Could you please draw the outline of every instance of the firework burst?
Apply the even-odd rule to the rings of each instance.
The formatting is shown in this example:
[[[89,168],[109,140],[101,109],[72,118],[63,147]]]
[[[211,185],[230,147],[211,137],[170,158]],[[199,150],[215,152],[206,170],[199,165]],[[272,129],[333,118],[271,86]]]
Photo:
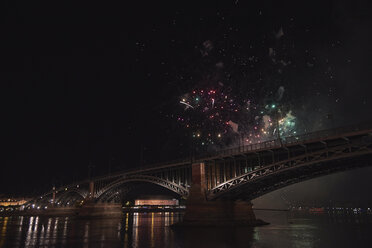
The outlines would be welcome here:
[[[296,126],[295,122],[296,118],[290,110],[285,113],[277,102],[261,106],[255,103],[250,99],[239,97],[231,93],[231,90],[224,89],[223,87],[215,88],[211,88],[195,89],[181,96],[179,102],[182,108],[177,118],[178,122],[186,129],[188,134],[193,138],[196,145],[208,147],[222,147],[238,145],[258,143],[276,138],[279,130],[279,137],[284,138],[296,134]]]

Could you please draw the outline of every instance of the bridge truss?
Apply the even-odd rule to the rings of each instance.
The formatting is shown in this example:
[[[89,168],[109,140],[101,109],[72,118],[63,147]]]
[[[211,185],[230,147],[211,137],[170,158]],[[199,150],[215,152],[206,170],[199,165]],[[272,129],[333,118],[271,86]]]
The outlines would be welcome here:
[[[276,140],[210,153],[205,156],[188,159],[173,163],[166,163],[134,170],[122,172],[72,184],[55,189],[33,200],[28,204],[54,204],[63,206],[75,204],[86,199],[99,202],[122,201],[130,191],[135,190],[138,183],[155,184],[183,198],[187,198],[192,179],[191,164],[202,163],[205,167],[205,173],[204,178],[206,183],[205,196],[207,200],[224,199],[222,198],[251,200],[266,193],[291,184],[315,177],[347,169],[363,166],[372,165],[372,129],[370,124],[367,128],[358,128],[342,130],[323,131],[302,136],[290,137],[280,141]]]

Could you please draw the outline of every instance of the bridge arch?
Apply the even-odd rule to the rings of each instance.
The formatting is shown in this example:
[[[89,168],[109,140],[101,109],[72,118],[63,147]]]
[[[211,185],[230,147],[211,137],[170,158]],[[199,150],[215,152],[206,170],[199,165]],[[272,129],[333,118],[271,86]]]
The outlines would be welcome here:
[[[42,195],[35,198],[31,199],[26,203],[24,205],[26,208],[32,206],[33,204],[42,205],[48,205],[52,203],[53,201],[53,193],[55,193],[55,202],[56,204],[59,200],[68,195],[75,194],[79,196],[79,198],[85,199],[87,197],[88,193],[88,189],[86,189],[86,184],[85,186],[84,182],[80,184],[74,184],[61,187],[57,188],[59,189],[52,190]]]
[[[61,206],[72,205],[79,201],[80,201],[84,200],[86,195],[77,190],[70,190],[65,192],[64,192],[56,198],[56,204]]]
[[[133,175],[129,176],[124,176],[109,184],[97,192],[95,197],[97,201],[101,200],[105,197],[109,197],[110,198],[112,196],[107,196],[112,190],[124,184],[130,183],[133,182],[144,182],[154,184],[162,187],[163,188],[175,193],[182,197],[186,197],[188,194],[188,189],[183,186],[157,177],[146,175]]]
[[[67,190],[59,191],[59,195],[57,192],[56,200],[55,201],[57,202],[64,198],[65,198],[70,195],[75,195],[79,196],[79,198],[85,199],[87,197],[88,193],[87,191],[81,190],[77,188],[72,188]]]
[[[235,199],[252,200],[263,195],[284,187],[311,179],[347,170],[355,169],[368,166],[372,166],[372,150],[362,152],[359,156],[346,157],[348,156],[342,156],[338,159],[322,159],[314,161],[302,160],[297,158],[295,161],[291,160],[263,167],[247,173],[218,185],[207,193],[207,197],[209,200],[224,199],[224,198]]]
[[[261,164],[259,158],[257,166],[252,167],[253,170],[244,172],[228,180],[221,180],[221,182],[208,188],[207,195],[207,200],[212,200],[220,198],[241,199],[251,200],[259,196],[284,186],[309,179],[343,170],[365,166],[372,165],[372,130],[347,134],[322,140],[312,140],[305,142],[299,142],[276,148],[277,152],[277,159],[275,159],[274,150],[270,149],[272,156],[268,164]]]

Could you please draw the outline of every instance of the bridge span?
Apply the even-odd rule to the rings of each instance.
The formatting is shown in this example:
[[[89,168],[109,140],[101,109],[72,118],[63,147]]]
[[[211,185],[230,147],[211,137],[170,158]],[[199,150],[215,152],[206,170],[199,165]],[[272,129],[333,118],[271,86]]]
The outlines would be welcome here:
[[[186,199],[191,210],[190,202],[194,202],[249,201],[257,197],[285,186],[316,177],[349,169],[372,165],[372,125],[342,128],[322,131],[294,137],[290,137],[280,140],[273,140],[255,144],[236,147],[231,149],[214,152],[179,161],[155,165],[95,178],[57,188],[33,200],[28,204],[63,206],[72,205],[79,201],[86,200],[93,202],[123,202],[129,194],[135,192],[138,185],[145,184],[156,185],[177,197]],[[193,204],[201,208],[200,204]]]

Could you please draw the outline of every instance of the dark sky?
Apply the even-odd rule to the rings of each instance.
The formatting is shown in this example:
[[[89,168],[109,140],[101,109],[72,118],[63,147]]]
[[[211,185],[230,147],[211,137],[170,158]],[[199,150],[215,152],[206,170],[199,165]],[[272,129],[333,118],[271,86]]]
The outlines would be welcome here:
[[[371,99],[371,15],[369,1],[249,1],[224,0],[193,3],[186,1],[155,1],[117,4],[102,2],[98,4],[73,2],[30,2],[10,1],[1,3],[0,27],[1,32],[0,67],[2,119],[1,138],[3,145],[1,160],[0,193],[22,195],[47,191],[54,183],[58,185],[87,177],[89,163],[94,165],[94,176],[108,173],[110,163],[112,171],[138,167],[142,157],[145,164],[188,156],[190,148],[188,138],[173,117],[182,111],[179,105],[179,98],[194,87],[211,86],[221,82],[234,93],[249,94],[259,105],[275,93],[280,85],[285,87],[283,103],[295,113],[304,130],[310,131],[361,122],[370,119]],[[270,48],[274,48],[276,63],[268,52]],[[275,38],[281,28],[284,34],[280,39]]]

